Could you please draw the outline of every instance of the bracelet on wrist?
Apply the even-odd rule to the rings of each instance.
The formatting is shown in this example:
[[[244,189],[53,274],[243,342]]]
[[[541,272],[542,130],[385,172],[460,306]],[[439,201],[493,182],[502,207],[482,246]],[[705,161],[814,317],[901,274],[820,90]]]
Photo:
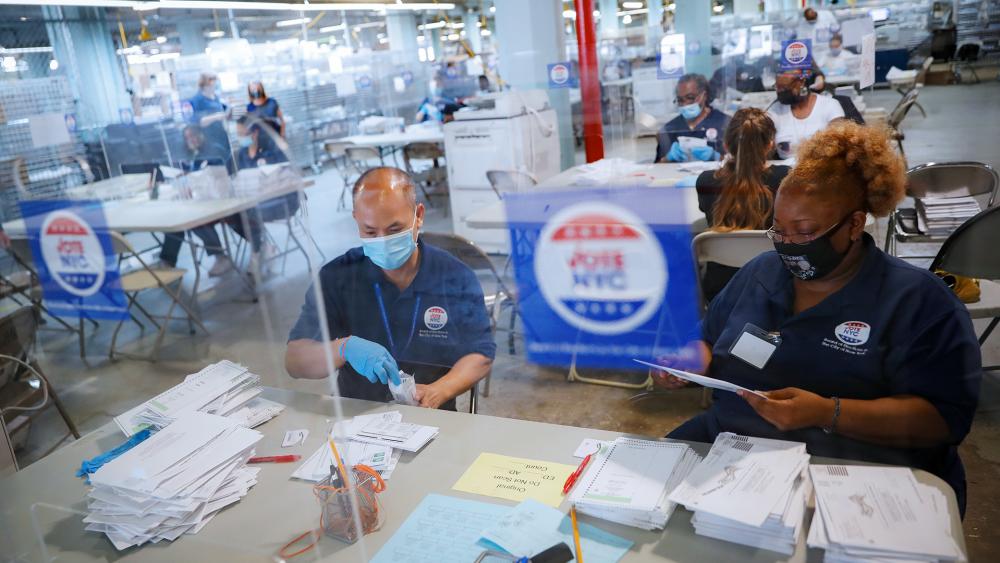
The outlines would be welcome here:
[[[832,397],[834,404],[834,410],[830,425],[822,427],[823,431],[828,434],[832,434],[836,431],[836,427],[838,422],[841,410],[841,405],[839,397]]]

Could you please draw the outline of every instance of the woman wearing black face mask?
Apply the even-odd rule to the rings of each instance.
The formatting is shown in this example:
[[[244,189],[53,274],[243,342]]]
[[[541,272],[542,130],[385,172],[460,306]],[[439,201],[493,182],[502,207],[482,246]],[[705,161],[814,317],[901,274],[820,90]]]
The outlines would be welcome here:
[[[832,121],[845,116],[843,109],[837,101],[829,97],[818,95],[807,88],[805,77],[799,70],[781,73],[776,79],[777,101],[768,108],[768,112],[776,128],[776,147],[780,158],[787,158],[792,156],[799,145],[825,127]]]
[[[710,442],[722,431],[804,442],[811,454],[916,467],[935,473],[951,484],[964,511],[965,478],[957,447],[968,432],[977,406],[981,371],[980,349],[967,311],[950,290],[932,274],[882,252],[864,229],[866,213],[884,217],[904,195],[905,167],[884,132],[842,121],[829,126],[800,147],[797,165],[781,184],[775,202],[773,227],[768,231],[777,252],[765,253],[744,266],[710,305],[702,326],[702,341],[697,343],[710,376],[766,393],[767,397],[716,391],[713,407],[674,430],[669,437]],[[744,344],[770,340],[767,346],[748,347]]]
[[[278,124],[279,128],[278,132],[283,139],[286,135],[286,125],[283,113],[277,101],[273,98],[268,97],[261,81],[253,81],[248,84],[248,92],[249,102],[247,105],[247,114],[253,113],[259,118]]]

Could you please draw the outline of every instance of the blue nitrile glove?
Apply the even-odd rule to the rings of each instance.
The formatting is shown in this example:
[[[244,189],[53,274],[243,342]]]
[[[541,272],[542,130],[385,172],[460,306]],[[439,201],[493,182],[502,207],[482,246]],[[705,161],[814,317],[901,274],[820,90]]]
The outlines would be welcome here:
[[[385,384],[391,379],[396,386],[400,383],[397,364],[389,352],[380,344],[351,335],[344,346],[344,358],[357,372],[373,383],[378,382]]]
[[[694,158],[701,161],[713,161],[718,160],[721,155],[711,147],[706,146],[704,147],[694,147],[691,152]]]
[[[135,434],[125,442],[110,451],[101,454],[89,460],[84,460],[75,474],[78,477],[86,477],[89,484],[89,475],[95,473],[104,465],[113,460],[145,440],[153,433],[153,429],[147,428]]]
[[[671,146],[670,150],[667,154],[667,160],[670,162],[684,162],[689,161],[685,153],[681,148],[678,141],[675,141]]]

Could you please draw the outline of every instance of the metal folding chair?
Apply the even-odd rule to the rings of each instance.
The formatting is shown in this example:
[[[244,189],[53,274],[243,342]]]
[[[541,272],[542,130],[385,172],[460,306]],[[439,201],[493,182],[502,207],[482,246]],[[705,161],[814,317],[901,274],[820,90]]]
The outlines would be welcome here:
[[[538,185],[538,181],[532,174],[525,172],[513,170],[488,170],[486,174],[488,181],[499,199],[503,200],[503,194],[508,193],[516,193],[524,191],[528,188]]]
[[[907,92],[897,105],[892,111],[887,119],[887,126],[889,129],[893,140],[897,142],[901,154],[905,159],[905,151],[902,142],[905,138],[901,128],[902,123],[911,108],[917,104],[917,99],[920,90],[918,86]]]
[[[431,195],[447,195],[447,192],[443,193],[435,193],[428,192],[428,188],[433,188],[436,192],[443,186],[447,189],[447,175],[446,168],[442,166],[440,161],[444,161],[445,155],[443,148],[440,144],[431,142],[414,142],[404,146],[402,150],[405,169],[419,187],[429,205],[433,206]],[[413,161],[432,161],[432,167],[418,170]]]
[[[175,318],[173,314],[176,307],[180,306],[186,315],[190,333],[195,334],[195,324],[207,334],[209,332],[197,315],[180,296],[179,286],[186,272],[184,268],[152,268],[133,247],[125,237],[118,232],[109,231],[113,252],[119,256],[119,265],[126,260],[134,259],[141,265],[141,269],[120,274],[121,286],[127,298],[130,312],[133,307],[139,310],[158,330],[152,352],[147,356],[138,356],[121,352],[116,349],[117,339],[124,319],[118,322],[114,331],[108,357],[114,360],[116,356],[130,357],[154,362],[158,360],[158,356],[169,322]],[[159,288],[170,298],[171,302],[165,315],[153,315],[138,301],[138,295],[143,291]],[[177,284],[177,290],[172,290],[169,286]]]
[[[914,199],[973,197],[977,199],[984,210],[995,205],[997,193],[1000,188],[1000,175],[989,165],[975,162],[924,163],[907,171],[907,196]],[[907,228],[904,220],[907,215],[912,217],[916,212],[916,208],[901,208],[893,211],[889,216],[884,249],[888,254],[895,254],[897,243],[942,243],[947,237],[936,237],[923,234]],[[933,256],[909,256],[907,258],[930,258]]]
[[[508,342],[510,353],[514,354],[514,330],[517,314],[517,295],[506,286],[486,253],[472,242],[458,235],[446,233],[423,232],[420,236],[424,242],[447,252],[459,260],[475,273],[483,290],[485,305],[490,315],[492,327],[495,331],[503,307],[507,306],[511,308]],[[490,375],[484,380],[483,396],[489,396]]]
[[[988,318],[992,319],[986,329],[979,338],[979,342],[982,346],[1000,322],[1000,283],[992,280],[1000,280],[1000,255],[992,245],[1000,238],[1000,206],[987,208],[961,225],[947,238],[930,266],[931,271],[942,270],[950,273],[979,279],[981,294],[979,302],[965,304],[972,319]],[[1000,365],[984,366],[983,370],[1000,370]]]
[[[324,143],[324,149],[330,161],[332,161],[342,180],[343,184],[338,200],[337,212],[347,208],[347,200],[350,196],[351,186],[353,182],[352,176],[353,166],[346,153],[347,149],[354,146],[354,143],[346,142],[333,141]]]

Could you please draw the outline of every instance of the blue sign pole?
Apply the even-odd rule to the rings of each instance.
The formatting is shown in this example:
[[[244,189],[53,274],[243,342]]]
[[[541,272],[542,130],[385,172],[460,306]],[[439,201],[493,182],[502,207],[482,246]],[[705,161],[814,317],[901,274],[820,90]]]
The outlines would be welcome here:
[[[23,201],[19,203],[23,216],[46,307],[52,314],[64,317],[118,320],[128,318],[127,301],[121,287],[116,256],[113,251],[100,201]]]

